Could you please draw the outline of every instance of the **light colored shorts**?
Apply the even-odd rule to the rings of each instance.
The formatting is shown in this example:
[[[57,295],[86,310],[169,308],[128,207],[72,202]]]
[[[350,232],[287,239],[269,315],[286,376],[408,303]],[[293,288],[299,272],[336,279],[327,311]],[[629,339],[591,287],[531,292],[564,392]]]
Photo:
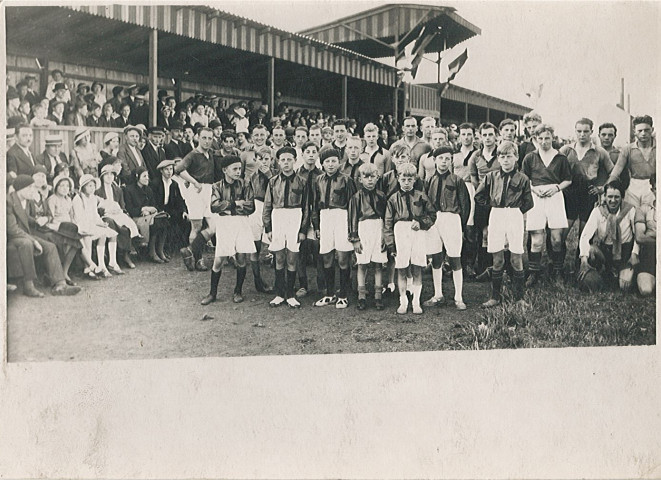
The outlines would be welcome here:
[[[187,188],[180,187],[181,192],[186,204],[190,221],[191,220],[202,220],[203,218],[211,216],[211,210],[210,209],[212,184],[201,184],[202,189],[199,193],[192,184]]]
[[[493,253],[508,249],[515,254],[524,254],[523,244],[524,240],[524,222],[523,215],[519,208],[498,208],[492,207],[489,220],[487,251]]]
[[[227,257],[239,253],[249,254],[257,252],[252,238],[252,234],[247,216],[241,215],[235,216],[218,216],[215,221],[216,233],[216,238],[215,257]]]
[[[463,237],[462,233],[461,218],[458,214],[447,212],[437,212],[437,217],[435,223],[427,232],[427,254],[434,254],[441,253],[444,246],[448,256],[454,258],[461,257],[461,253]]]
[[[334,250],[342,252],[346,252],[353,251],[353,246],[348,239],[348,214],[347,210],[339,209],[324,209],[320,211],[320,254],[325,254]]]
[[[368,219],[358,222],[358,233],[362,247],[362,253],[356,253],[357,264],[368,264],[372,262],[377,263],[387,263],[387,253],[382,251],[382,237],[383,221],[380,219]]]
[[[544,230],[547,226],[551,229],[562,229],[568,227],[568,223],[565,210],[564,199],[562,192],[558,192],[550,197],[546,197],[542,198],[532,194],[534,204],[533,208],[527,212],[526,227],[526,231],[535,231]]]
[[[264,241],[265,239],[264,235],[263,222],[263,218],[262,216],[264,204],[262,200],[254,200],[255,210],[248,218],[254,241]]]
[[[396,269],[402,269],[406,268],[410,265],[416,265],[422,267],[427,266],[426,249],[426,236],[427,232],[422,230],[415,231],[411,229],[412,221],[399,221],[394,226],[395,245],[396,249],[395,266]]]
[[[651,190],[651,186],[649,180],[645,179],[637,179],[631,178],[629,186],[625,193],[624,201],[632,205],[638,209],[644,205],[653,205],[655,198]]]
[[[271,243],[269,247],[269,251],[276,252],[285,249],[295,253],[299,252],[300,244],[298,240],[298,236],[302,220],[303,211],[299,208],[277,208],[272,210],[271,216],[272,220],[272,236]]]

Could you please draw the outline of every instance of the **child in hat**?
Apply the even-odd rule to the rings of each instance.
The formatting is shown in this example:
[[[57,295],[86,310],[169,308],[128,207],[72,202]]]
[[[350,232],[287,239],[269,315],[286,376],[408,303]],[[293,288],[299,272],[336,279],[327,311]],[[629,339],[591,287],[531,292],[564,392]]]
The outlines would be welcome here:
[[[517,163],[518,155],[517,145],[510,141],[503,141],[496,149],[501,170],[487,173],[475,192],[475,203],[490,208],[488,235],[487,241],[488,251],[493,257],[492,286],[490,299],[482,305],[486,308],[491,308],[501,303],[501,295],[506,244],[511,252],[510,260],[513,268],[512,284],[515,301],[524,306],[524,284],[525,280],[523,266],[524,214],[534,206],[529,179],[515,168]]]
[[[263,214],[263,221],[266,237],[270,245],[270,250],[275,256],[275,283],[276,297],[270,302],[270,306],[277,307],[285,303],[292,308],[300,308],[300,303],[295,299],[294,290],[296,272],[300,243],[305,237],[309,220],[305,200],[306,180],[294,172],[294,163],[296,159],[296,150],[292,147],[287,146],[279,149],[276,154],[280,169],[280,173],[272,177],[269,181],[265,196]]]
[[[375,305],[377,310],[383,310],[382,293],[382,265],[388,261],[382,238],[383,220],[385,213],[386,199],[384,193],[375,189],[378,178],[378,168],[372,163],[363,163],[359,169],[360,186],[357,193],[351,198],[348,211],[349,223],[349,240],[353,245],[358,266],[357,274],[358,290],[358,309],[363,311],[366,307],[366,296],[367,292],[366,283],[367,270],[371,263],[374,269],[374,289]]]
[[[349,201],[356,192],[356,187],[352,178],[340,172],[340,154],[334,147],[321,151],[320,158],[325,173],[317,177],[314,183],[312,191],[312,221],[316,234],[320,242],[320,253],[323,257],[326,280],[326,295],[316,302],[315,306],[321,307],[333,304],[340,309],[347,307],[351,273],[350,266],[351,254],[354,249],[348,238],[348,209]],[[337,252],[340,275],[340,290],[339,297],[335,297],[335,269],[334,264],[335,252]]]
[[[437,213],[435,222],[428,232],[427,241],[427,253],[432,255],[432,271],[435,295],[426,302],[424,306],[438,306],[443,305],[445,301],[442,291],[442,267],[445,255],[447,255],[452,271],[455,293],[454,297],[456,308],[463,311],[467,308],[462,298],[463,282],[463,272],[461,262],[461,254],[463,235],[470,212],[470,201],[468,191],[464,181],[456,175],[451,172],[454,150],[447,144],[430,152],[429,157],[435,162],[436,170],[428,179],[426,183],[426,193]]]
[[[102,220],[98,212],[100,200],[95,193],[101,185],[98,179],[89,174],[84,174],[80,180],[80,194],[75,196],[72,203],[73,211],[73,220],[78,226],[80,234],[83,235],[83,247],[87,255],[91,258],[93,242],[96,242],[97,264],[93,270],[94,274],[107,278],[112,276],[105,263],[106,242],[108,247],[109,261],[108,266],[116,271],[121,271],[117,263],[116,253],[117,247],[117,232],[108,227],[106,223]],[[89,276],[92,266],[90,266],[83,272]]]
[[[246,254],[252,254],[256,252],[248,217],[254,210],[254,201],[252,187],[249,182],[245,183],[241,177],[242,170],[241,159],[237,156],[227,156],[222,159],[222,170],[225,177],[212,185],[211,204],[211,212],[219,216],[215,221],[216,231],[216,242],[214,262],[211,271],[211,286],[209,295],[202,300],[202,305],[208,305],[216,300],[218,287],[223,265],[228,257],[235,255],[237,276],[233,297],[233,303],[243,302],[242,287],[246,274]]]
[[[408,298],[406,294],[407,270],[410,266],[413,279],[411,289],[413,295],[412,302],[413,314],[419,314],[423,313],[420,303],[420,297],[422,286],[422,270],[426,265],[426,253],[424,247],[426,240],[426,231],[433,225],[436,219],[436,211],[424,192],[413,188],[417,178],[415,165],[407,163],[398,166],[398,175],[399,189],[388,198],[384,223],[384,240],[389,253],[395,258],[395,266],[400,297],[400,305],[397,310],[397,314],[406,314],[408,309]]]

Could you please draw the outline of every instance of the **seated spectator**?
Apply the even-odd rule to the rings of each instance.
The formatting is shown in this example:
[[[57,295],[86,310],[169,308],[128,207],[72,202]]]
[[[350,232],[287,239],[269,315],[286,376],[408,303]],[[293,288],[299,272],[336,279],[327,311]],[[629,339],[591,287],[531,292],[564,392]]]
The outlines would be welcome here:
[[[115,180],[118,174],[121,170],[121,164],[109,163],[102,168],[100,176],[102,185],[96,192],[96,195],[103,200],[99,204],[103,212],[102,219],[114,230],[118,233],[117,240],[117,246],[120,256],[129,268],[133,269],[135,266],[131,260],[131,256],[136,254],[133,241],[139,242],[143,240],[136,224],[129,216],[125,206],[123,191],[117,184]]]
[[[80,180],[80,193],[74,197],[72,204],[73,220],[77,225],[80,233],[83,237],[83,250],[88,257],[92,258],[92,247],[96,241],[97,264],[88,265],[84,271],[86,276],[93,279],[99,276],[107,278],[112,276],[110,271],[119,274],[123,273],[118,265],[116,256],[117,248],[117,233],[108,226],[101,218],[99,214],[99,205],[101,200],[95,193],[100,185],[99,179],[89,174],[84,174]],[[105,262],[106,242],[108,247],[109,260],[107,268]]]
[[[60,102],[64,103],[65,107],[65,113],[68,113],[69,108],[70,104],[70,95],[64,82],[55,84],[53,89],[54,95],[50,102],[52,111],[56,102]]]
[[[131,106],[127,104],[122,104],[119,111],[119,117],[115,118],[114,127],[123,129],[130,125],[131,125]]]
[[[117,155],[120,143],[119,136],[118,132],[108,132],[104,137],[104,146],[99,152],[102,158],[102,161],[111,156],[117,157]]]
[[[94,96],[94,102],[100,105],[104,105],[107,100],[106,95],[104,89],[104,85],[97,81],[93,81],[91,88],[91,92]]]
[[[90,88],[86,83],[82,82],[77,85],[76,90],[76,96],[83,97],[88,94],[90,93]]]
[[[188,239],[190,231],[190,226],[188,220],[186,205],[177,182],[173,180],[175,160],[165,160],[160,162],[157,168],[159,172],[158,178],[153,180],[151,186],[154,196],[156,208],[169,214],[170,218],[170,228],[166,230],[164,237],[166,237],[165,243],[170,246],[169,252],[177,251],[182,247],[188,245]]]
[[[115,128],[115,118],[112,103],[107,102],[103,105],[100,118],[98,120],[98,127],[109,128]]]
[[[236,136],[237,138],[237,142],[236,144],[238,149],[242,152],[246,152],[251,150],[253,146],[250,140],[251,138],[249,132],[237,132]]]
[[[33,179],[28,175],[20,174],[13,182],[13,192],[8,193],[7,202],[7,224],[6,229],[8,246],[16,250],[19,263],[23,272],[23,293],[27,296],[40,298],[44,296],[34,285],[37,275],[35,257],[39,257],[45,265],[49,280],[53,286],[51,291],[52,295],[74,295],[80,292],[80,287],[67,285],[65,276],[56,246],[51,242],[33,235],[26,209],[30,199],[34,198],[35,192]]]
[[[205,104],[197,104],[194,109],[190,115],[190,123],[194,125],[198,123],[202,123],[202,126],[207,127],[209,123],[209,119],[205,112]]]
[[[74,103],[73,111],[66,117],[65,125],[83,127],[87,125],[88,105],[83,99],[77,98]]]
[[[48,119],[48,110],[40,103],[36,103],[31,110],[32,114],[32,118],[29,123],[31,127],[53,127],[57,125],[55,121]]]
[[[56,175],[55,171],[57,164],[64,164],[68,169],[69,163],[65,154],[61,151],[63,142],[61,136],[54,134],[56,135],[47,135],[45,139],[45,149],[36,159],[36,164],[44,166],[47,176],[48,182],[50,183]]]
[[[30,124],[31,118],[31,107],[29,101],[23,98],[20,102],[18,109],[18,115],[21,119],[22,123]]]
[[[33,235],[53,243],[57,248],[62,264],[62,268],[66,284],[72,286],[76,285],[69,276],[69,269],[76,254],[82,247],[77,231],[73,231],[68,227],[59,228],[59,224],[54,226],[51,221],[51,216],[47,200],[48,199],[51,188],[46,182],[46,173],[43,166],[38,165],[35,169],[33,176],[37,193],[33,199],[28,200],[26,211],[28,215],[28,219]]]
[[[130,118],[131,124],[136,125],[140,124],[145,125],[149,125],[149,106],[145,102],[145,96],[138,93],[135,97],[132,109],[131,110]]]
[[[158,210],[154,193],[149,185],[149,174],[145,167],[140,167],[135,170],[135,181],[127,186],[125,192],[125,201],[126,209],[137,225],[142,236],[148,243],[148,258],[155,263],[164,263],[170,260],[165,256],[163,251],[166,235],[169,225],[168,214]]]
[[[102,106],[95,102],[90,105],[89,110],[90,108],[90,113],[87,118],[87,126],[93,127],[97,127],[102,126],[98,123],[100,123],[100,119],[102,114],[101,110]]]
[[[159,110],[157,114],[157,126],[167,129],[171,128],[170,127],[170,123],[171,117],[170,109],[168,105],[162,105]]]
[[[7,151],[6,157],[7,165],[7,174],[14,177],[22,174],[31,175],[34,167],[36,163],[30,150],[33,142],[33,133],[31,128],[25,124],[21,124],[15,128],[15,139],[14,143]]]
[[[112,94],[113,96],[108,102],[112,107],[114,113],[113,117],[117,115],[121,108],[124,103],[123,98],[124,100],[124,94],[125,92],[123,86],[115,86],[112,90]]]
[[[70,160],[76,176],[79,180],[85,173],[98,178],[98,166],[101,161],[101,157],[96,148],[96,145],[90,141],[90,130],[86,127],[81,127],[75,130],[74,141],[74,147],[70,155]]]
[[[605,285],[612,287],[619,283],[619,287],[623,292],[629,290],[633,279],[633,268],[639,263],[638,258],[639,246],[635,239],[635,220],[636,210],[633,206],[622,201],[625,191],[619,180],[615,180],[604,185],[604,191],[605,203],[594,208],[584,228],[579,241],[579,249],[581,261],[581,269],[578,279],[581,286],[581,280],[590,269],[595,269],[602,275]]]
[[[6,118],[8,119],[11,117],[20,117],[21,115],[19,111],[20,101],[18,94],[15,89],[9,89],[7,93],[7,105]]]
[[[61,101],[57,100],[52,103],[52,112],[47,118],[52,121],[57,125],[64,125],[65,121],[64,115],[66,108],[66,103]]]

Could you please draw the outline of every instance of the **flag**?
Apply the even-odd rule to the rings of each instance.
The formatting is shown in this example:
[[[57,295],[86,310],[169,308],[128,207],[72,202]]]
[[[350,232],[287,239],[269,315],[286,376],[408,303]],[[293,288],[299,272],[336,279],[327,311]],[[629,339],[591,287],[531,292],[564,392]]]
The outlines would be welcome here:
[[[542,84],[544,83],[540,84],[536,87],[532,87],[525,95],[534,100],[538,100],[541,96],[543,90],[544,84]]]
[[[415,78],[419,64],[421,63],[427,47],[433,39],[438,31],[436,28],[430,28],[426,25],[421,31],[416,41],[411,54],[413,58],[410,71],[413,78]]]
[[[442,97],[445,92],[449,87],[449,82],[444,82],[446,83],[442,83],[439,90],[439,97]]]
[[[451,82],[466,62],[468,58],[468,53],[466,48],[464,52],[451,62],[448,65],[449,74],[447,82]]]

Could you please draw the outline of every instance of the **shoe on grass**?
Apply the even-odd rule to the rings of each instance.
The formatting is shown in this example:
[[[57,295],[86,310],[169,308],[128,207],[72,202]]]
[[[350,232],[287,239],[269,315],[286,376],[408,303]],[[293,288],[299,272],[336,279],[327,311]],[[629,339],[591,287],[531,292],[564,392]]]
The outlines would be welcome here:
[[[241,293],[234,293],[233,296],[233,302],[236,303],[242,303],[244,300],[244,298]]]
[[[400,305],[396,311],[396,313],[401,315],[406,314],[408,309],[408,305],[400,304]]]
[[[208,305],[216,301],[216,296],[211,295],[207,295],[200,303],[202,304],[200,305]]]
[[[314,305],[318,307],[322,307],[334,304],[337,302],[337,297],[333,296],[324,296],[324,297],[317,301]]]
[[[274,299],[269,302],[269,306],[272,307],[278,307],[284,304],[285,303],[285,299],[284,298],[280,296],[276,296]]]
[[[413,314],[419,315],[423,313],[423,310],[420,305],[413,304],[412,306],[412,310]]]
[[[484,308],[491,308],[501,304],[501,302],[499,300],[492,298],[491,297],[488,301],[483,303],[482,306]]]
[[[338,298],[336,303],[335,305],[336,309],[344,309],[348,307],[348,299],[346,298]]]
[[[293,298],[288,298],[286,301],[287,305],[291,308],[295,308],[297,309],[301,307],[301,305],[296,298],[292,297]]]
[[[426,301],[425,301],[423,305],[427,307],[431,307],[440,306],[444,305],[446,302],[445,298],[442,296],[438,297],[433,297]]]
[[[360,299],[358,299],[357,309],[362,311],[366,309],[367,305],[366,299],[362,298]]]
[[[375,299],[375,306],[376,310],[381,311],[384,309],[383,299]]]
[[[303,287],[302,287],[295,293],[295,297],[298,298],[304,298],[308,293],[307,289]]]
[[[455,303],[456,309],[462,311],[467,309],[467,307],[465,303],[464,302],[460,300],[461,301],[455,301]]]

